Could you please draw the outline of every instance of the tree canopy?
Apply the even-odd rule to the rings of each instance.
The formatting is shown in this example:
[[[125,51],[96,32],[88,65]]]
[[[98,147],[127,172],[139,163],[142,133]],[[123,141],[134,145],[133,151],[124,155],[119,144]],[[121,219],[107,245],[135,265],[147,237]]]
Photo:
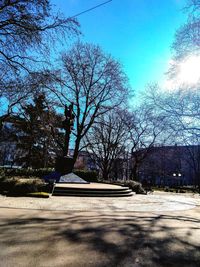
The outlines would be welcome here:
[[[61,59],[62,63],[60,73],[62,81],[62,86],[54,87],[56,86],[51,87],[51,94],[55,96],[62,104],[69,103],[73,103],[74,105],[75,120],[73,133],[75,137],[74,161],[76,159],[82,138],[86,135],[91,126],[95,123],[98,117],[117,106],[125,104],[129,93],[129,86],[127,77],[123,71],[122,67],[118,61],[114,59],[111,55],[107,54],[98,46],[90,44],[78,42],[72,48],[72,49],[63,54]]]
[[[58,38],[59,30],[61,34],[77,33],[78,29],[78,23],[75,18],[65,18],[58,14],[53,15],[52,7],[49,0],[5,0],[0,2],[0,43],[1,41],[0,56],[1,67],[5,70],[10,69],[17,71],[22,68],[26,70],[30,70],[26,63],[31,61],[35,61],[36,55],[37,55],[36,50],[42,47],[43,51],[47,44],[48,41],[55,41],[55,38]],[[34,54],[32,57],[29,49],[34,49]]]

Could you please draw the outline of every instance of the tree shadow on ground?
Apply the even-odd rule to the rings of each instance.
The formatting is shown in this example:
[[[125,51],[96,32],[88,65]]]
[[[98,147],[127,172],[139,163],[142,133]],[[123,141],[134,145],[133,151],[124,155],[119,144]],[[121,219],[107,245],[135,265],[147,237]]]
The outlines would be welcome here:
[[[35,216],[28,213],[23,215],[22,210],[18,218],[8,219],[3,219],[0,224],[1,228],[0,239],[1,239],[0,252],[0,259],[4,260],[8,257],[13,257],[20,262],[20,257],[17,253],[20,249],[29,259],[29,266],[31,266],[31,257],[34,262],[38,261],[38,266],[49,266],[47,265],[40,265],[41,261],[52,265],[48,262],[57,262],[57,266],[93,266],[97,267],[118,266],[146,266],[151,267],[162,266],[166,267],[173,266],[179,267],[180,266],[195,267],[200,266],[200,242],[197,237],[200,233],[200,219],[187,216],[157,215],[144,216],[142,213],[136,216],[132,213],[123,215],[123,213],[119,214],[106,215],[99,213],[90,214],[67,212],[66,213],[54,212],[49,213],[41,212],[39,216],[35,211]],[[65,258],[63,263],[58,263],[61,256]],[[9,250],[10,247],[14,248]]]

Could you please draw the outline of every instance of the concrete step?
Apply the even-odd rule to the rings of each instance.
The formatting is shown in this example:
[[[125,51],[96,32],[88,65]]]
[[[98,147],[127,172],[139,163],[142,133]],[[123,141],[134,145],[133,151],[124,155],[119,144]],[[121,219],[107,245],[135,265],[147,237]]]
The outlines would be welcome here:
[[[66,193],[60,192],[55,192],[54,191],[53,196],[71,196],[88,197],[129,197],[133,195],[133,193],[132,192],[126,193],[120,193],[122,194],[117,193],[113,194],[105,193],[104,194],[102,193],[98,194],[100,193],[93,194],[89,193],[68,193],[64,192]]]
[[[84,193],[97,194],[116,194],[131,193],[132,191],[131,189],[127,189],[122,191],[116,190],[110,190],[104,191],[106,190],[94,190],[96,189],[91,190],[85,189],[86,190],[74,189],[67,189],[55,188],[54,190],[54,194],[55,192],[66,193],[78,193],[82,194],[80,193],[86,194]]]
[[[77,184],[78,185],[62,183],[57,183],[54,188],[52,195],[55,196],[74,196],[95,197],[123,197],[132,196],[133,194],[132,190],[127,187],[114,186],[110,185],[107,186],[103,184],[93,184],[85,185],[85,186]]]
[[[127,190],[131,190],[130,189],[129,187],[121,187],[112,189],[110,188],[91,188],[87,187],[83,188],[77,187],[69,187],[66,185],[65,187],[61,186],[58,185],[61,183],[55,185],[55,187],[56,190],[72,190],[70,191],[76,190],[83,191],[87,190],[88,191],[98,191],[103,192],[101,191],[108,192],[113,191],[118,192],[122,192]]]

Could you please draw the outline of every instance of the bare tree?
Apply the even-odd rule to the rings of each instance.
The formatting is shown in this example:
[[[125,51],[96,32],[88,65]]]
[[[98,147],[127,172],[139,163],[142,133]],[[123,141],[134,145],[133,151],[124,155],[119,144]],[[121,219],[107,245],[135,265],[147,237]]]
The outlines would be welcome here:
[[[63,72],[63,86],[55,88],[56,87],[51,88],[51,93],[55,94],[62,104],[67,103],[74,103],[75,120],[73,133],[75,138],[75,145],[73,158],[75,163],[79,151],[81,140],[87,133],[92,125],[94,124],[98,117],[115,107],[122,105],[126,101],[129,89],[126,76],[123,71],[121,66],[118,61],[114,60],[111,56],[104,53],[99,46],[89,44],[85,44],[78,42],[69,52],[62,54]]]
[[[1,44],[0,53],[0,58],[1,64],[4,70],[12,69],[14,71],[18,71],[22,69],[30,70],[26,63],[32,61],[37,62],[36,57],[36,49],[40,49],[44,50],[47,46],[47,41],[53,41],[61,35],[73,33],[77,33],[78,23],[75,18],[65,18],[60,15],[62,14],[53,14],[52,7],[49,0],[3,0],[0,4],[0,40]],[[32,50],[30,54],[30,49],[35,49],[34,50],[34,55],[31,57]]]
[[[200,49],[200,1],[198,0],[187,0],[186,5],[184,9],[185,12],[188,16],[186,22],[181,26],[179,28],[176,32],[173,44],[172,43],[173,55],[173,59],[171,62],[168,73],[169,77],[173,79],[177,77],[179,73],[181,68],[181,64],[185,64],[183,63],[192,56],[199,55]]]
[[[199,0],[189,0],[186,5],[185,10],[188,14],[188,19],[186,23],[177,30],[174,41],[173,46],[175,53],[176,58],[179,59],[183,58],[189,54],[196,52],[198,52],[200,48],[200,12],[199,14],[200,8],[200,4]]]
[[[154,108],[158,113],[167,118],[168,122],[168,129],[172,130],[170,134],[175,136],[173,138],[178,137],[182,138],[183,134],[188,136],[190,135],[200,137],[200,92],[198,88],[183,87],[177,90],[170,92],[161,92],[159,88],[154,85],[149,91],[147,95]]]
[[[6,151],[10,151],[10,156],[11,154],[14,163],[20,163],[24,166],[29,167],[43,167],[52,166],[54,159],[54,154],[63,149],[64,135],[62,129],[61,131],[63,118],[55,112],[54,108],[49,106],[44,94],[38,94],[40,95],[35,95],[34,99],[30,100],[27,102],[21,103],[19,111],[17,116],[8,116],[4,119],[3,128],[0,135],[1,146],[0,150],[5,147],[9,147],[6,142],[10,143],[11,150],[6,149]],[[12,122],[10,128],[6,126],[8,122]],[[8,133],[6,137],[4,133]]]
[[[191,177],[190,177],[193,182],[193,183],[196,187],[197,185],[200,191],[200,136],[199,132],[197,135],[196,125],[195,127],[190,127],[188,131],[184,128],[184,129],[179,131],[178,135],[179,141],[180,139],[181,144],[185,146],[185,160],[192,170],[191,174],[190,172]],[[199,126],[200,128],[200,123]]]
[[[194,88],[183,87],[178,90],[171,92],[160,92],[159,88],[154,86],[148,91],[148,96],[155,110],[160,114],[166,118],[167,122],[167,131],[169,136],[168,145],[169,141],[175,143],[185,146],[185,150],[187,151],[185,159],[190,166],[193,170],[194,178],[195,183],[199,185],[200,181],[199,177],[200,173],[200,160],[199,155],[200,133],[200,92],[198,87]]]
[[[194,185],[198,187],[200,193],[200,138],[196,139],[196,136],[194,136],[192,140],[185,140],[186,149],[187,157],[185,157],[187,162],[193,171],[193,173],[191,173],[193,180]]]
[[[108,180],[110,178],[111,172],[113,168],[116,161],[120,164],[120,168],[123,166],[123,162],[125,151],[125,147],[127,140],[127,130],[123,122],[122,117],[123,116],[122,112],[117,112],[114,109],[113,111],[103,115],[99,118],[97,123],[93,126],[86,136],[85,141],[87,145],[87,149],[91,157],[99,168],[101,172],[102,176],[104,180]],[[122,160],[122,162],[119,161]]]
[[[165,129],[165,117],[154,113],[154,110],[151,105],[147,105],[147,103],[140,105],[137,109],[132,111],[127,115],[125,123],[128,129],[129,137],[129,146],[131,151],[132,161],[131,173],[130,178],[137,180],[138,178],[138,174],[139,168],[142,163],[158,140],[161,135]]]
[[[0,125],[1,125],[3,121],[10,117],[11,114],[16,115],[20,113],[20,109],[21,105],[23,105],[27,104],[33,100],[36,96],[37,95],[44,92],[44,88],[46,83],[47,83],[47,79],[49,79],[49,71],[43,71],[33,72],[28,74],[23,77],[19,75],[15,76],[10,79],[6,81],[2,80],[0,80],[0,99],[5,102],[5,98],[6,100],[6,106],[4,103],[3,107],[0,107]],[[51,103],[53,107],[53,102],[51,102],[49,97],[49,106]],[[1,126],[0,129],[1,131]]]
[[[9,102],[8,113],[9,114],[14,106],[27,96],[29,95],[31,86],[33,90],[31,75],[33,77],[34,73],[40,71],[45,67],[50,67],[50,56],[52,49],[55,49],[58,40],[65,42],[69,36],[73,36],[79,33],[79,22],[74,18],[66,18],[61,14],[55,12],[55,7],[52,6],[50,0],[4,0],[0,2],[0,83],[0,98],[5,97]],[[30,84],[28,86],[28,80]]]

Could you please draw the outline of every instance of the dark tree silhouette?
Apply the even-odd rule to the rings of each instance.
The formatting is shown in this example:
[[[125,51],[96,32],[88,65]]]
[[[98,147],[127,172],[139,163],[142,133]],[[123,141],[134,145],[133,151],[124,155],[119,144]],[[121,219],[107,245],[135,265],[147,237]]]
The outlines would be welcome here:
[[[17,147],[21,152],[18,157],[17,162],[27,167],[39,168],[42,167],[53,166],[54,158],[55,153],[59,150],[63,148],[58,146],[63,140],[63,134],[59,133],[58,128],[61,127],[61,118],[58,117],[53,109],[49,110],[44,94],[40,94],[34,98],[33,103],[26,105],[22,107],[20,117],[22,118],[21,122],[16,125]],[[62,140],[59,139],[62,138]]]
[[[74,129],[73,133],[75,137],[75,145],[73,158],[75,162],[79,152],[82,138],[86,135],[92,125],[94,124],[98,117],[115,107],[121,105],[126,101],[129,89],[127,82],[127,78],[122,69],[121,65],[109,55],[105,54],[98,46],[88,44],[84,44],[79,42],[69,51],[62,55],[63,71],[63,80],[64,86],[61,88],[51,89],[62,103],[74,103],[74,112],[75,114]]]
[[[0,53],[0,60],[4,71],[11,68],[16,71],[22,68],[29,71],[30,70],[26,63],[35,60],[36,56],[36,52],[32,57],[28,50],[36,49],[48,47],[47,45],[47,41],[54,40],[61,34],[77,33],[78,23],[75,18],[65,18],[58,14],[53,15],[52,7],[49,0],[4,0],[0,2],[0,40],[1,44]]]
[[[118,111],[114,110],[108,113],[110,114],[105,114],[100,117],[95,125],[91,127],[91,129],[86,136],[85,141],[87,147],[88,153],[89,151],[91,157],[95,162],[101,171],[103,179],[108,180],[114,167],[114,163],[117,161],[120,162],[120,159],[124,160],[125,147],[128,135],[127,129],[124,124],[122,119],[123,113]]]

